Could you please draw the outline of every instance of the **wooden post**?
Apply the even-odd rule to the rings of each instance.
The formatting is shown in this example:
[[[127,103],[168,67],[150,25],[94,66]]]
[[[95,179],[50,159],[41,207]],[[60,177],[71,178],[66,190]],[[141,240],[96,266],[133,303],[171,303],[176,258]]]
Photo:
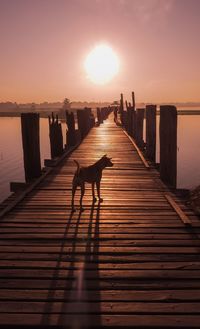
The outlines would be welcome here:
[[[66,136],[66,141],[67,147],[70,147],[76,145],[77,141],[76,138],[75,121],[74,114],[75,113],[66,111],[66,122],[68,130],[67,129]]]
[[[79,129],[81,137],[81,139],[84,139],[88,133],[90,129],[90,109],[84,108],[86,109],[78,110],[77,111],[78,129]]]
[[[130,136],[132,136],[132,127],[133,129],[132,125],[133,127],[132,112],[132,107],[130,106],[128,106],[127,111],[127,131]]]
[[[123,95],[121,92],[120,99],[120,117],[122,125],[124,125],[124,117],[123,112],[124,114],[124,106]]]
[[[175,106],[162,105],[164,106],[160,106],[160,176],[164,183],[176,189],[177,171],[177,110]]]
[[[128,132],[128,112],[127,111],[123,111],[123,125],[126,131]]]
[[[136,93],[132,92],[132,104],[134,111],[135,109],[135,94]]]
[[[98,106],[97,111],[97,118],[98,124],[99,126],[102,122],[103,124],[103,121],[101,115],[101,110]]]
[[[131,112],[132,120],[131,118],[132,123],[131,134],[130,134],[134,139],[136,136],[136,117],[135,102],[135,94],[136,93],[132,92],[132,114]]]
[[[144,147],[143,134],[143,129],[144,115],[145,109],[141,108],[142,109],[137,109],[136,112],[136,129],[135,136],[136,142],[139,148],[143,148]]]
[[[50,116],[48,117],[49,121],[49,132],[50,142],[51,156],[52,160],[53,158],[61,156],[63,152],[63,142],[62,127],[58,120],[58,116],[57,114],[55,119],[54,115],[52,111],[52,115],[50,118]]]
[[[95,122],[94,116],[92,112],[92,109],[91,108],[87,108],[87,107],[83,110],[85,110],[85,114],[86,118],[85,117],[86,123],[87,128],[86,126],[87,134],[93,126],[94,126]]]
[[[41,174],[41,165],[40,150],[39,127],[39,114],[37,113],[22,113],[21,116],[21,123],[22,137],[23,151],[24,165],[26,183],[32,179],[39,177]]]
[[[145,154],[148,159],[153,162],[157,161],[156,160],[156,105],[147,105],[146,108],[146,147]]]
[[[131,123],[130,132],[130,136],[133,136],[131,137],[136,138],[136,112],[132,106],[131,109]]]
[[[80,132],[81,139],[83,139],[85,136],[84,119],[84,115],[83,111],[85,110],[77,110],[77,116],[78,128]]]

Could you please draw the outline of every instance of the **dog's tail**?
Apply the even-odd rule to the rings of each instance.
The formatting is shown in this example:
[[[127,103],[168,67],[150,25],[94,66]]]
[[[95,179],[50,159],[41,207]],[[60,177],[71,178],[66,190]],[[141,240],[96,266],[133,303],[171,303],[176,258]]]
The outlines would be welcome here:
[[[78,161],[74,160],[74,161],[77,166],[77,171],[75,172],[79,173],[80,169],[80,165],[79,165]]]

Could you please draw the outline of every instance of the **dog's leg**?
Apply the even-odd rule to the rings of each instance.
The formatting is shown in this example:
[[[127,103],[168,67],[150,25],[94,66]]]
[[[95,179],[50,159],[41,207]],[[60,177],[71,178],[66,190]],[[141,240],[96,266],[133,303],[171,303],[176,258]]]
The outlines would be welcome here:
[[[93,198],[93,202],[94,204],[97,200],[95,196],[95,183],[92,183],[92,194]]]
[[[81,186],[81,190],[80,205],[80,211],[84,211],[84,208],[82,206],[82,201],[85,191],[85,183],[82,183]]]
[[[100,196],[100,181],[97,181],[96,183],[98,198],[99,198],[99,202],[103,202],[103,200]]]
[[[72,212],[75,212],[76,210],[74,206],[74,199],[77,187],[77,185],[73,184],[72,189],[72,197],[71,208]]]

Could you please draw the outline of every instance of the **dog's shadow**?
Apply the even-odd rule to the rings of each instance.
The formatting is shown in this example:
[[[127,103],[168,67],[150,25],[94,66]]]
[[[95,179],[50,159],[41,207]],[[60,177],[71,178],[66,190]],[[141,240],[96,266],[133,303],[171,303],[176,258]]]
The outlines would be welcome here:
[[[81,328],[82,327],[89,327],[92,323],[92,314],[95,314],[95,322],[99,327],[101,324],[101,319],[100,314],[101,310],[100,303],[99,268],[99,224],[101,203],[96,203],[92,202],[89,216],[87,217],[88,206],[83,213],[80,209],[77,213],[71,212],[63,237],[58,258],[52,279],[44,310],[44,314],[42,320],[42,325],[49,325],[51,317],[54,310],[54,304],[57,299],[56,295],[59,289],[60,299],[60,303],[57,326],[62,327],[64,326]],[[68,245],[69,239],[66,237],[73,226],[73,237],[71,237],[71,244],[68,250],[68,254],[66,254],[66,242]],[[63,277],[64,269],[66,268],[66,276]],[[65,261],[66,258],[66,266],[63,264]]]

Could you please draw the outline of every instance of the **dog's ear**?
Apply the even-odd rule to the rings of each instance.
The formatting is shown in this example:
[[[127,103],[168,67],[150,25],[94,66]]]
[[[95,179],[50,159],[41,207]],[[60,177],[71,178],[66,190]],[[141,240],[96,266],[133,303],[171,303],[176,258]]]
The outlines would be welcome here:
[[[107,155],[106,153],[103,157],[103,158],[106,157],[107,157]]]

